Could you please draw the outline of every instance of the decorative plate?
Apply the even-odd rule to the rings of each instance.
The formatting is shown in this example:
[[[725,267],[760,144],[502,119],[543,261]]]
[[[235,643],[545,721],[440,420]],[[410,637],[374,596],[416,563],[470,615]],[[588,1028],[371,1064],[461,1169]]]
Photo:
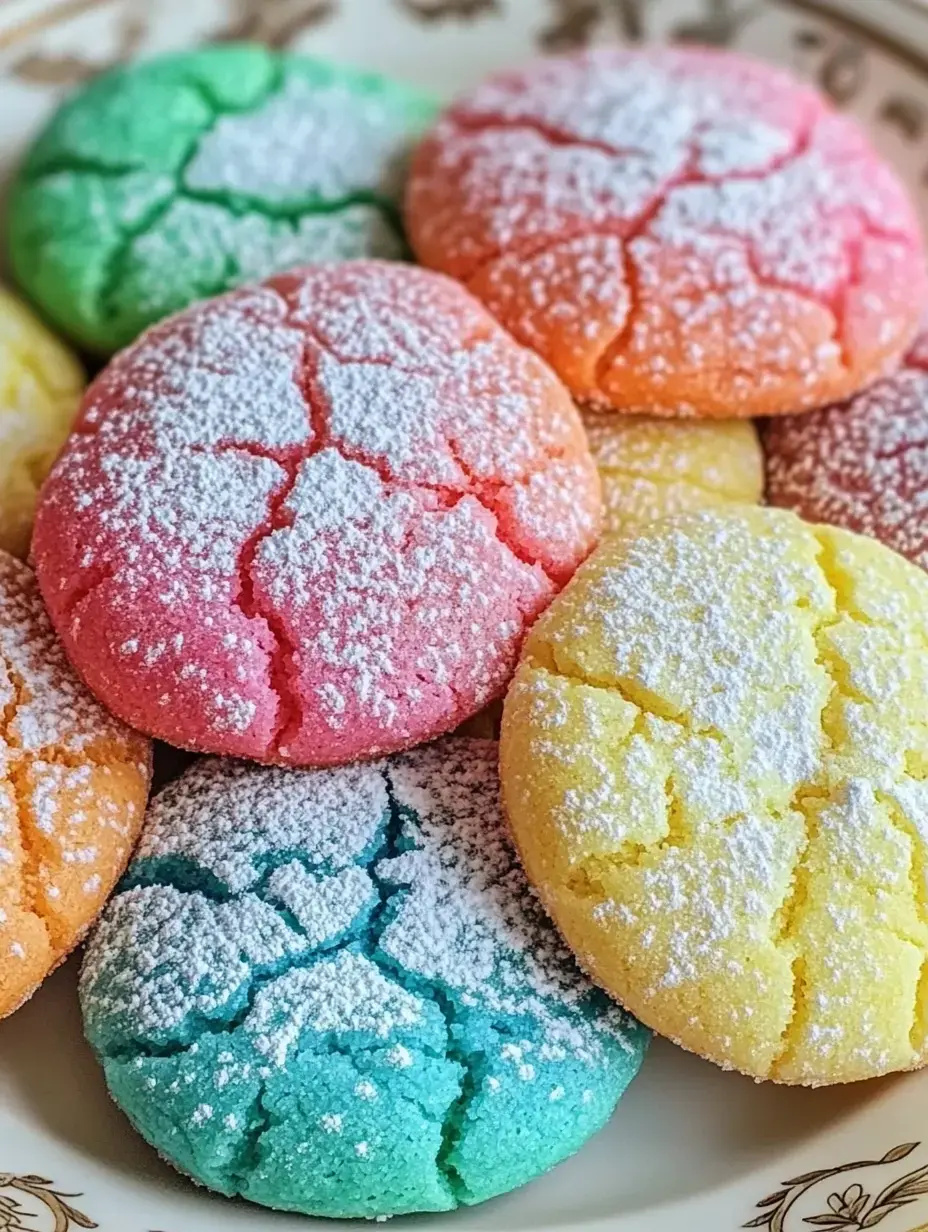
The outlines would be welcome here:
[[[601,40],[673,39],[732,45],[789,65],[860,116],[909,184],[928,224],[928,0],[0,0],[0,182],[62,91],[125,58],[211,39],[258,39],[388,71],[446,94],[468,85],[489,70],[539,54]],[[928,1232],[928,1072],[836,1089],[813,1091],[752,1084],[657,1041],[613,1124],[571,1161],[516,1194],[455,1215],[395,1221],[393,1227],[423,1232],[442,1225],[459,1232],[731,1232],[741,1227],[773,1232],[877,1229],[881,1232]],[[75,995],[76,963],[72,961],[21,1011],[0,1025],[0,1232],[65,1232],[96,1227],[108,1232],[267,1232],[338,1226],[264,1211],[198,1191],[159,1161],[108,1101],[100,1075],[82,1039]]]

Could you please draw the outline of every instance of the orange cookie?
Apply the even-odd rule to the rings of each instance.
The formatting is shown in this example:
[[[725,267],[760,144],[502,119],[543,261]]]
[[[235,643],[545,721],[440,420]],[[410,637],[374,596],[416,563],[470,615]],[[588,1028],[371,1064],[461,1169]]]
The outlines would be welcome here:
[[[78,942],[94,920],[127,861],[142,823],[150,778],[151,749],[148,742],[112,718],[88,693],[69,667],[46,616],[31,570],[0,550],[0,1018],[16,1009]]]
[[[769,66],[716,50],[606,49],[549,60],[491,79],[450,109],[417,151],[406,200],[407,232],[420,261],[465,281],[519,340],[543,354],[578,398],[592,404],[666,416],[747,417],[798,411],[847,397],[883,373],[905,349],[915,332],[926,296],[923,246],[916,218],[904,189],[852,119],[836,114],[819,94]]]

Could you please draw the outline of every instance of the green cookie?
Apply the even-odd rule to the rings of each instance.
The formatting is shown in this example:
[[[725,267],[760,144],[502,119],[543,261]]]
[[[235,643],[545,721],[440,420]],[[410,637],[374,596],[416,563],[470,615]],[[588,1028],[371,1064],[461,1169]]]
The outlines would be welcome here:
[[[299,264],[365,256],[400,257],[406,253],[399,216],[405,162],[412,139],[434,118],[434,104],[411,90],[379,77],[251,45],[227,45],[167,56],[107,73],[61,106],[29,153],[13,188],[8,219],[11,265],[23,288],[61,329],[94,351],[110,353],[131,341],[143,328],[194,301]]]

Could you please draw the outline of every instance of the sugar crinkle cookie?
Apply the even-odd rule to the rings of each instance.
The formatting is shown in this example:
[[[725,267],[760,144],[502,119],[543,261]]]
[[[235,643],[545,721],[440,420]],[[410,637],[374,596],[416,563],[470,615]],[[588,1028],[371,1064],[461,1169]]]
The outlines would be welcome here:
[[[723,1066],[786,1083],[846,1083],[928,1062],[928,888],[925,881],[928,798],[928,575],[882,545],[839,529],[805,524],[784,510],[708,511],[654,523],[633,539],[609,538],[534,627],[505,705],[501,765],[504,800],[527,871],[585,970],[649,1026]]]
[[[588,412],[583,416],[592,454],[601,475],[605,533],[632,533],[639,526],[659,518],[719,505],[759,503],[763,495],[764,467],[760,444],[753,423],[737,420],[718,421],[670,420],[605,412]]]
[[[923,330],[898,370],[850,400],[809,414],[771,421],[764,429],[767,498],[770,504],[791,509],[808,519],[826,522],[872,536],[924,568],[928,568],[928,331]]]
[[[66,437],[79,405],[85,377],[77,360],[20,301],[0,287],[0,550],[24,559],[28,550],[38,489]]]
[[[149,743],[109,716],[75,677],[50,626],[32,572],[18,560],[0,550],[0,1018],[16,1009],[83,937],[124,868],[142,824],[150,775]]]
[[[74,433],[45,486],[32,548],[43,595],[70,657],[96,694],[130,724],[177,746],[274,762],[327,765],[409,746],[454,728],[506,689],[525,631],[595,543],[600,524],[600,487],[577,410],[544,362],[513,342],[474,299],[450,279],[400,263],[356,262],[301,270],[193,307],[152,330],[114,360],[89,389]]]
[[[307,262],[365,257],[400,257],[405,251],[399,208],[409,144],[435,113],[431,101],[385,78],[254,45],[211,46],[116,68],[83,87],[62,105],[30,150],[11,191],[8,244],[11,263],[21,285],[53,321],[84,346],[107,355],[134,340],[143,328],[196,300]]]
[[[526,1182],[570,1154],[606,1122],[642,1060],[648,1034],[582,976],[526,884],[499,814],[496,744],[457,738],[380,763],[308,772],[203,760],[155,799],[136,859],[89,946],[80,986],[87,1033],[104,1066],[110,1091],[143,1135],[177,1167],[212,1188],[272,1207],[328,1217],[379,1217],[474,1204]]]
[[[726,52],[693,48],[601,49],[539,62],[492,78],[451,106],[417,151],[407,191],[406,218],[411,242],[422,263],[461,278],[517,337],[549,360],[576,396],[595,405],[665,416],[742,417],[795,412],[849,396],[880,375],[903,353],[915,332],[928,294],[921,228],[903,187],[852,118],[837,114],[820,95],[776,68]]]

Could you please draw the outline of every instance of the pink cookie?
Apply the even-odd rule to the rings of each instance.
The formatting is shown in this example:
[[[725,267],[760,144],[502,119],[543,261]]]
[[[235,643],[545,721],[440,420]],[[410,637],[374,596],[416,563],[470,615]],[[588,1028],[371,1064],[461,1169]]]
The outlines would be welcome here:
[[[474,299],[449,279],[404,265],[364,261],[297,271],[196,306],[152,329],[111,363],[89,390],[74,433],[44,489],[33,541],[41,590],[70,657],[90,687],[119,715],[140,729],[186,748],[303,765],[333,764],[402,748],[451,729],[505,690],[524,632],[594,544],[601,518],[598,479],[574,404],[545,364],[513,342]]]
[[[770,423],[764,431],[768,500],[772,504],[794,510],[807,520],[834,524],[875,538],[928,570],[928,332],[922,331],[899,371],[849,401],[804,416],[786,417]]]
[[[545,61],[492,79],[450,108],[416,154],[405,205],[410,240],[422,263],[461,278],[515,336],[547,358],[578,398],[594,404],[654,414],[728,417],[795,412],[851,395],[887,370],[913,337],[926,297],[921,235],[904,189],[852,119],[836,114],[818,94],[769,66],[727,53],[693,49],[601,50]]]

